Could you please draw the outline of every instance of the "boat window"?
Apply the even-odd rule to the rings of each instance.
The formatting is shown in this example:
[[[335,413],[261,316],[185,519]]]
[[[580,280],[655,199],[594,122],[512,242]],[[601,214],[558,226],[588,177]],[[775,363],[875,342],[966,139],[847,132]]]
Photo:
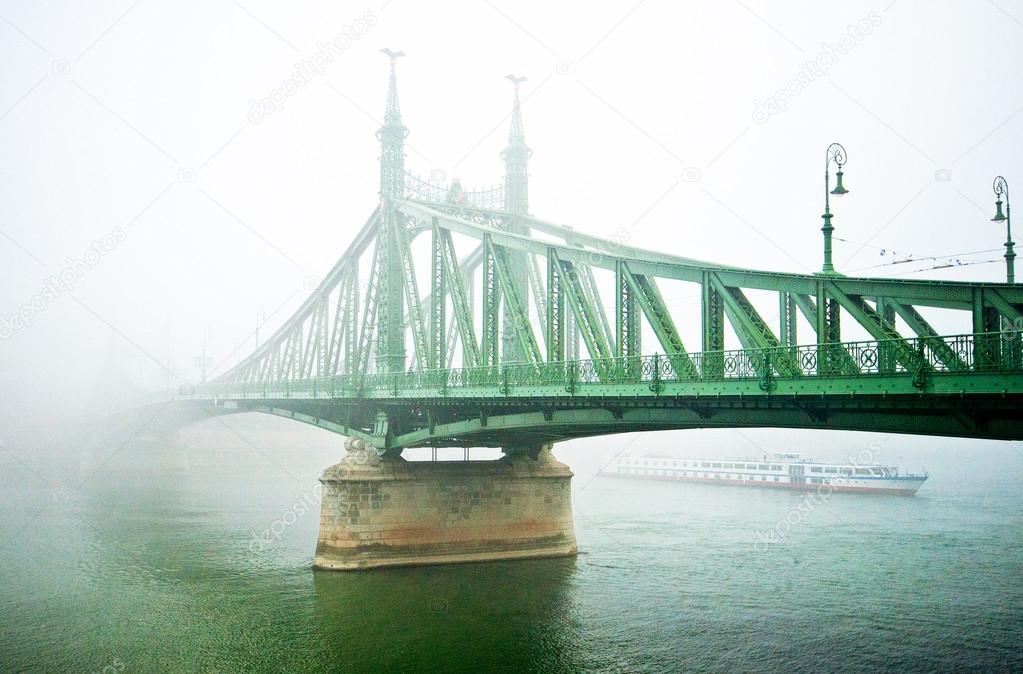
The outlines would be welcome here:
[[[859,468],[854,471],[858,475],[870,475],[871,471],[868,469],[863,468]]]
[[[759,470],[769,470],[769,466],[765,464],[759,464],[758,467]]]
[[[711,464],[711,467],[718,468],[720,468],[721,467],[721,463],[717,462]]]
[[[770,469],[773,470],[778,471],[782,470],[782,466],[778,465],[771,465]]]
[[[701,467],[709,467],[711,463],[707,462],[702,462],[700,463]]]
[[[822,468],[820,467],[811,467],[810,471],[816,473],[820,473],[822,472]]]
[[[825,470],[826,473],[830,473],[833,474],[837,472],[837,469],[834,467],[826,467]]]

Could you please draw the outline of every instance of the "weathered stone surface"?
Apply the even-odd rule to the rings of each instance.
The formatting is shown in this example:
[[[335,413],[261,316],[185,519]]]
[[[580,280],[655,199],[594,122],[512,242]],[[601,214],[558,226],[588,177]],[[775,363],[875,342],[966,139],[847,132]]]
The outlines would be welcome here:
[[[496,461],[444,462],[408,462],[401,459],[383,459],[351,442],[349,455],[324,472],[319,537],[314,564],[317,568],[348,570],[389,566],[446,563],[572,555],[576,553],[570,489],[571,471],[552,456],[548,445],[534,459],[519,453]]]

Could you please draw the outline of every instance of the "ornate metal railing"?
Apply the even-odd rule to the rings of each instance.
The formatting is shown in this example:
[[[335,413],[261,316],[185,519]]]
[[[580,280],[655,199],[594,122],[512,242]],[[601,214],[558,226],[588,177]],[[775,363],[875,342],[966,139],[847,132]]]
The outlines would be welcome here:
[[[505,191],[503,185],[481,190],[464,190],[459,182],[455,182],[450,185],[445,185],[427,181],[411,173],[406,171],[405,176],[406,197],[413,199],[419,199],[467,207],[497,210],[505,208]]]
[[[358,396],[366,392],[385,390],[395,395],[404,391],[492,388],[508,394],[512,388],[560,386],[569,394],[586,385],[645,384],[654,392],[667,383],[759,380],[761,390],[770,390],[776,380],[789,379],[879,376],[911,376],[915,385],[922,387],[930,374],[950,374],[1023,372],[1023,352],[1019,331],[995,333],[811,345],[752,350],[729,350],[688,354],[688,361],[663,355],[533,364],[523,363],[486,367],[411,371],[403,373],[346,374],[303,380],[258,383],[215,383],[200,385],[197,394],[273,398],[303,392],[332,396]],[[678,372],[676,363],[687,362],[685,372]]]

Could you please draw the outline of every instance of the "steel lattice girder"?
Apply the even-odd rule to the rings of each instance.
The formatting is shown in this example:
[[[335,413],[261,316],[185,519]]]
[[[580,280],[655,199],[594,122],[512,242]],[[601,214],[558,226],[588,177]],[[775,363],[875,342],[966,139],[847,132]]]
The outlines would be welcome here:
[[[527,251],[531,257],[557,255],[562,264],[581,265],[585,272],[575,274],[577,282],[564,289],[572,299],[572,310],[565,323],[578,323],[585,331],[582,335],[594,353],[605,357],[616,352],[612,347],[617,338],[608,341],[607,316],[593,305],[594,291],[589,264],[618,271],[620,263],[625,264],[634,278],[646,276],[634,270],[651,267],[671,279],[697,279],[706,287],[709,278],[716,285],[715,292],[705,293],[704,318],[713,317],[714,309],[706,305],[723,298],[730,307],[729,316],[740,337],[746,339],[748,346],[769,345],[780,342],[744,298],[740,287],[728,285],[729,275],[737,272],[725,266],[700,263],[652,252],[649,260],[627,259],[589,250],[579,250],[578,241],[588,242],[589,237],[568,229],[540,223],[534,228],[546,232],[559,232],[574,245],[555,245],[487,227],[444,213],[430,216],[439,230],[450,236],[450,231],[459,231],[481,239],[485,236],[493,237],[492,244],[504,249]],[[826,295],[825,324],[836,323],[824,337],[818,335],[819,343],[834,338],[830,331],[837,326],[837,306],[841,304],[869,334],[877,336],[880,323],[865,310],[864,294],[881,298],[921,336],[931,336],[935,334],[914,306],[950,306],[975,311],[979,295],[981,305],[1010,320],[1018,319],[1022,315],[1017,305],[1023,298],[1019,289],[998,284],[971,284],[836,278],[823,281],[818,277],[758,272],[743,270],[744,287],[760,288],[785,283],[783,291],[809,320],[820,308],[813,298]],[[356,265],[358,253],[365,249],[372,237],[371,228],[378,219],[375,213],[352,248],[343,258],[348,264],[339,264],[293,319],[252,356],[231,372],[233,377],[258,378],[300,377],[310,372],[312,349],[322,349],[322,332],[325,325],[317,315],[323,298],[344,276],[345,268]],[[307,336],[304,349],[296,325],[307,321],[316,322],[318,333],[315,339]],[[412,269],[407,241],[394,241],[404,252],[400,253],[402,270]],[[425,205],[402,201],[398,213],[422,209],[418,216],[430,214]],[[403,274],[405,284],[403,301],[415,294],[413,274]],[[712,345],[722,337],[719,328],[705,334],[705,346]],[[418,332],[414,309],[410,309],[414,335]],[[490,355],[490,364],[497,364],[499,360],[495,347]],[[368,296],[363,313],[375,313]],[[500,290],[495,286],[491,300],[499,300]],[[634,253],[637,249],[615,246],[625,253]],[[359,365],[365,361],[362,350],[357,349]],[[489,329],[499,330],[498,320],[489,323]],[[414,340],[420,350],[424,349],[422,338]],[[815,328],[821,320],[819,316],[810,322]],[[851,364],[842,361],[841,369],[848,370]],[[368,337],[364,321],[361,338]],[[373,270],[379,284],[380,268]],[[870,292],[859,294],[849,291],[858,289]],[[342,336],[335,334],[329,339],[335,342]],[[531,226],[540,222],[526,217]],[[462,333],[470,322],[464,319]],[[447,286],[454,287],[444,273]],[[533,283],[531,288],[535,294],[538,283]],[[672,265],[667,264],[669,259],[679,261]],[[427,363],[416,358],[422,368]],[[347,329],[335,323],[335,333],[338,328]],[[641,292],[637,298],[642,302],[643,296]],[[316,373],[324,371],[321,364]],[[519,323],[520,329],[529,323]],[[771,280],[770,284],[756,281]],[[709,333],[714,341],[706,340]]]
[[[373,435],[371,426],[360,429],[308,413],[309,418],[382,442],[504,442],[531,432],[528,427],[514,427],[513,416],[478,411],[487,406],[539,406],[547,410],[541,434],[559,438],[611,432],[632,414],[631,428],[660,428],[739,424],[725,410],[755,398],[742,423],[815,427],[887,428],[986,437],[1012,437],[1017,431],[988,427],[987,412],[949,407],[951,396],[1002,395],[1010,407],[1021,399],[1023,375],[1017,343],[998,333],[1000,321],[1020,319],[1023,291],[1008,285],[833,278],[743,270],[651,253],[641,260],[636,249],[593,250],[593,238],[527,218],[532,230],[563,236],[565,244],[543,241],[493,227],[499,216],[460,209],[455,214],[408,201],[399,203],[391,218],[372,217],[358,240],[295,316],[256,352],[215,384],[200,387],[198,395],[246,401],[285,399],[284,408],[309,403],[352,410],[362,406],[394,417],[387,441]],[[380,302],[378,289],[393,260],[379,259],[379,238],[364,298],[358,292],[358,261],[387,221],[396,224],[387,255],[396,255],[420,367],[431,365],[434,371],[374,373],[368,369]],[[700,283],[705,352],[687,354],[654,279]],[[971,313],[973,325],[985,333],[956,338],[939,337],[917,307],[955,308]],[[501,306],[538,377],[534,382],[499,358]],[[410,236],[432,231],[430,302],[423,302],[416,288]],[[784,323],[777,337],[745,296],[748,289],[777,291]],[[439,317],[446,297],[452,300],[451,332],[463,343],[465,370],[436,370],[454,343]],[[645,314],[668,358],[660,363],[638,353],[638,332],[631,323]],[[591,268],[611,269],[615,279],[615,329],[612,335]],[[481,266],[483,282],[483,353],[477,349],[468,273]],[[840,343],[838,307],[878,341],[869,349]],[[671,398],[679,407],[662,420],[639,420],[647,412],[623,411],[622,398],[643,403]],[[535,268],[526,267],[527,286],[512,288],[509,252],[524,253],[527,266],[546,258],[548,271],[545,288]],[[573,405],[582,399],[602,416],[612,409],[615,422],[585,421],[564,411],[566,390]],[[855,414],[849,399],[864,404],[869,397],[898,402],[875,424],[876,414]],[[478,239],[480,246],[460,268],[451,240],[452,232]],[[796,310],[817,330],[817,345],[794,346]],[[533,330],[522,290],[534,295],[546,347],[546,363]],[[572,360],[570,324],[575,323],[594,361]],[[722,319],[726,314],[745,349],[725,351]],[[430,332],[414,313],[423,303],[431,308]],[[896,315],[913,331],[914,337],[901,337],[895,325]],[[437,405],[420,425],[411,410]],[[465,409],[474,409],[472,419],[438,422],[465,414]],[[954,421],[937,423],[932,417],[940,412]],[[489,417],[489,431],[471,429]],[[333,322],[328,320],[332,298],[336,305]],[[834,422],[838,413],[856,421]],[[805,422],[792,421],[801,409]],[[745,374],[735,377],[737,361]],[[691,412],[703,421],[691,424]]]

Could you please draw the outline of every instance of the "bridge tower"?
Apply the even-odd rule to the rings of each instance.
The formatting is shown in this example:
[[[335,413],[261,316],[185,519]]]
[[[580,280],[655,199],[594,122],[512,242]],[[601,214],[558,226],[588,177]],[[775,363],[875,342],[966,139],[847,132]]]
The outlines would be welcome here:
[[[406,224],[396,207],[405,194],[404,141],[409,131],[402,122],[396,83],[396,61],[404,52],[381,49],[390,59],[390,72],[384,123],[376,135],[381,144],[380,167],[380,210],[378,240],[378,311],[376,331],[376,369],[380,372],[402,372],[406,364],[405,333],[403,320],[404,306],[403,271],[399,236],[403,236]]]
[[[514,93],[511,121],[507,145],[501,154],[505,167],[504,188],[504,208],[507,212],[524,217],[528,215],[528,161],[533,151],[526,145],[521,113],[520,85],[527,78],[508,75],[507,79],[513,83]],[[514,329],[515,318],[510,315],[511,307],[505,302],[503,321],[502,346],[502,362],[521,362],[526,360],[525,346],[521,344]],[[528,315],[530,303],[528,283],[527,258],[523,252],[513,251],[509,256],[512,277],[511,282],[516,288],[524,309]],[[530,230],[515,217],[509,220],[508,230],[517,234],[528,235]]]
[[[576,547],[570,494],[571,470],[554,458],[549,443],[505,448],[506,456],[497,461],[431,462],[404,460],[399,448],[380,454],[362,439],[351,438],[345,443],[349,455],[323,473],[320,528],[314,565],[319,568],[347,570],[376,567],[575,555]],[[404,141],[408,131],[402,122],[397,95],[395,61],[404,53],[381,50],[390,57],[390,76],[384,124],[377,134],[380,143],[380,212],[377,248],[378,300],[376,363],[377,372],[403,372],[406,366],[405,333],[403,321],[405,281],[402,252],[406,245],[406,220],[397,209],[405,196]],[[505,210],[519,217],[528,215],[527,164],[530,152],[524,141],[518,91],[522,78],[511,78],[516,87],[509,144],[502,155],[505,161]],[[526,349],[514,332],[514,322],[509,303],[504,304],[503,362],[526,360]],[[509,255],[519,296],[528,312],[528,258],[514,250]],[[380,408],[374,435],[387,437],[389,425],[402,421]],[[528,235],[526,225],[512,218],[507,230]]]

